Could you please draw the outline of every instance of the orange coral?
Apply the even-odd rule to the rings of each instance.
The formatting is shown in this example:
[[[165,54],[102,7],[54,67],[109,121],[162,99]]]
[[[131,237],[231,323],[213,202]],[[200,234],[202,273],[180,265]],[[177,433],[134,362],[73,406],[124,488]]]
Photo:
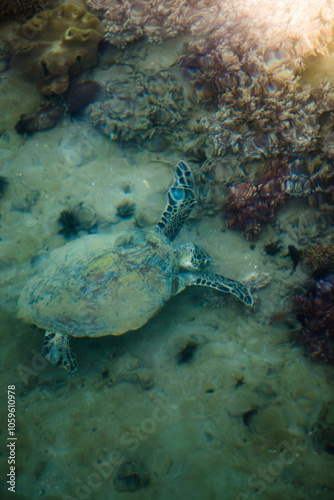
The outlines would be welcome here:
[[[103,26],[96,16],[74,5],[69,4],[60,6],[55,9],[38,13],[19,29],[19,40],[15,45],[12,60],[13,67],[20,69],[36,82],[37,87],[44,95],[63,94],[69,86],[70,77],[79,74],[81,70],[93,67],[97,62],[98,43],[103,39]]]

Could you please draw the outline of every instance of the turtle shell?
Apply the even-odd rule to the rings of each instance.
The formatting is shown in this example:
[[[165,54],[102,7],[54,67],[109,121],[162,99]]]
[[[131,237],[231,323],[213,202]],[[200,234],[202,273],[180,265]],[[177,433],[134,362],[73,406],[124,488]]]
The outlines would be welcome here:
[[[117,236],[101,235],[88,235],[53,251],[43,269],[28,281],[21,294],[19,301],[19,317],[42,328],[79,337],[87,336],[92,337],[122,334],[129,330],[137,329],[147,322],[161,308],[177,288],[178,262],[177,252],[164,235],[131,231]]]

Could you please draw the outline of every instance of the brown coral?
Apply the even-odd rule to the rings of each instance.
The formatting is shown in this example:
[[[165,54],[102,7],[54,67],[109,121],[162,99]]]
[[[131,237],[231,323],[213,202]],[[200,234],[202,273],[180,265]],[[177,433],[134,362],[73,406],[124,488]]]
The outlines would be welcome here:
[[[293,3],[289,0],[281,0],[275,8],[257,0],[86,0],[87,4],[102,15],[106,28],[106,39],[121,47],[145,36],[149,41],[162,42],[166,37],[184,33],[196,35],[179,61],[185,74],[193,83],[200,101],[216,104],[216,110],[211,110],[201,123],[207,132],[211,155],[238,154],[238,159],[258,159],[286,154],[287,149],[291,154],[306,153],[324,147],[319,138],[321,114],[334,108],[334,86],[322,84],[317,89],[303,88],[299,76],[305,56],[327,54],[327,48],[333,37],[334,6],[325,0],[305,0]],[[332,146],[328,146],[324,151],[324,156],[334,155]]]
[[[79,74],[81,70],[93,67],[97,62],[98,43],[103,39],[103,26],[97,17],[74,5],[68,4],[37,14],[19,29],[19,40],[14,47],[14,54],[12,58],[12,65],[26,73],[31,78],[35,80],[37,88],[45,95],[61,94],[65,92],[69,85],[70,77]]]
[[[181,75],[170,70],[157,72],[143,71],[130,71],[129,65],[116,65],[113,74],[109,76],[104,99],[90,106],[90,115],[95,126],[111,139],[124,141],[135,140],[141,141],[159,136],[166,139],[175,133],[179,124],[188,119],[190,113],[194,106],[192,95],[185,86]]]
[[[312,53],[324,52],[324,47],[332,40],[331,22],[333,18],[334,7],[326,0],[317,0],[316,6],[314,0],[307,0],[291,3],[291,0],[281,0],[273,9],[271,4],[254,0],[85,0],[88,6],[103,15],[106,28],[106,36],[109,41],[119,46],[123,46],[127,43],[145,37],[152,41],[162,41],[168,36],[174,36],[185,31],[200,37],[199,42],[203,39],[217,27],[227,26],[235,36],[235,46],[238,46],[238,36],[243,33],[240,25],[244,24],[253,41],[254,48],[259,44],[259,40],[270,41],[274,52],[277,47],[287,46],[287,52],[291,46],[296,56],[300,56]],[[279,63],[273,61],[276,70]]]
[[[318,245],[312,245],[307,248],[303,256],[303,264],[307,271],[311,273],[313,277],[317,278],[321,278],[325,274],[334,272],[334,246],[326,244],[327,245],[316,244]]]
[[[293,297],[293,309],[296,314],[297,318],[302,324],[302,328],[298,333],[297,339],[300,344],[306,347],[312,359],[327,363],[334,363],[334,331],[333,327],[334,321],[334,275],[326,275],[321,279],[306,285],[306,291]]]
[[[208,132],[213,145],[214,154],[223,155],[228,152],[239,153],[240,157],[252,160],[282,154],[288,151],[293,154],[305,153],[321,148],[319,137],[321,117],[324,113],[331,111],[334,106],[334,86],[324,82],[315,89],[300,86],[300,77],[295,76],[300,60],[293,55],[293,51],[283,47],[273,50],[261,41],[255,51],[253,47],[254,43],[249,35],[247,26],[241,26],[237,34],[225,27],[215,32],[206,40],[195,42],[190,45],[186,54],[179,59],[185,75],[194,83],[198,99],[203,102],[213,102],[217,109],[206,116],[202,121]]]
[[[0,22],[8,20],[20,20],[20,21],[28,19],[38,12],[45,8],[49,8],[53,7],[56,2],[55,0],[2,0],[1,4],[0,15]]]
[[[204,36],[211,31],[220,11],[220,7],[215,0],[92,0],[86,0],[87,5],[92,9],[103,14],[106,28],[106,38],[112,43],[122,48],[128,43],[145,37],[154,42],[161,41],[170,36],[174,36],[187,30],[192,33],[197,32]]]
[[[231,187],[229,191],[229,196],[224,205],[224,215],[228,228],[242,229],[249,240],[256,240],[264,224],[270,222],[273,218],[277,207],[282,204],[290,197],[308,197],[310,204],[327,202],[334,203],[334,174],[331,168],[326,166],[313,175],[306,175],[298,161],[289,164],[285,161],[276,160],[268,164],[260,178],[254,183],[247,181]]]
[[[261,5],[262,13],[253,2],[237,2],[234,14],[227,2],[224,12],[224,21],[219,29],[213,30],[209,37],[203,37],[190,43],[186,53],[179,59],[185,74],[190,78],[196,89],[198,99],[204,102],[213,102],[217,110],[210,113],[201,122],[207,129],[212,142],[214,155],[224,155],[230,152],[251,160],[283,154],[287,151],[296,154],[312,151],[319,147],[320,118],[322,113],[330,111],[334,105],[334,85],[322,84],[316,89],[302,86],[298,75],[303,65],[303,58],[309,54],[325,53],[332,38],[333,10],[325,17],[318,18],[314,14],[314,6],[305,2],[304,31],[302,28],[300,6],[290,5],[291,18],[287,19],[282,10],[283,1],[277,12],[267,12],[265,17],[266,5]],[[282,21],[269,29],[276,17]],[[311,29],[307,32],[306,25]]]

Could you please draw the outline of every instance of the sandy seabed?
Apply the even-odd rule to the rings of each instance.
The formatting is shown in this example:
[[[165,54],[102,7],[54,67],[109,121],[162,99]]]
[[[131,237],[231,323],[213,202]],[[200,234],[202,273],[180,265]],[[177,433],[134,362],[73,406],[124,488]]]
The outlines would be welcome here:
[[[16,495],[11,494],[3,482],[0,498],[34,499],[149,500],[225,500],[332,499],[334,487],[333,462],[333,369],[311,361],[302,348],[294,345],[287,323],[269,324],[272,316],[291,306],[291,292],[307,278],[301,269],[292,274],[292,261],[280,254],[274,258],[265,254],[263,244],[275,235],[275,228],[265,228],[258,243],[251,245],[240,233],[227,230],[220,215],[188,220],[177,241],[192,241],[205,247],[213,258],[209,270],[240,280],[252,271],[268,272],[272,278],[269,286],[258,291],[258,301],[253,311],[249,311],[232,296],[224,296],[222,302],[205,289],[191,288],[172,298],[160,313],[139,330],[119,337],[72,339],[80,368],[73,375],[52,366],[39,355],[43,340],[43,332],[16,319],[18,297],[24,284],[52,249],[66,244],[58,220],[62,210],[83,205],[97,215],[100,231],[107,233],[135,227],[135,223],[151,231],[165,205],[165,194],[174,176],[174,166],[181,156],[177,150],[151,152],[135,144],[126,145],[111,141],[94,129],[89,121],[63,119],[54,130],[37,133],[27,138],[17,135],[13,127],[19,115],[37,106],[40,99],[33,85],[10,69],[2,74],[0,101],[3,130],[0,139],[1,174],[10,182],[3,196],[1,212],[2,233],[0,266],[1,294],[1,432],[5,442],[7,435],[6,387],[16,385]],[[294,220],[310,210],[306,202],[298,201],[286,205],[278,214],[278,221]],[[117,206],[124,202],[135,202],[135,217],[122,220],[117,215]],[[2,478],[9,472],[8,449],[4,444],[0,461]],[[297,237],[291,230],[279,235],[284,245],[295,244]]]

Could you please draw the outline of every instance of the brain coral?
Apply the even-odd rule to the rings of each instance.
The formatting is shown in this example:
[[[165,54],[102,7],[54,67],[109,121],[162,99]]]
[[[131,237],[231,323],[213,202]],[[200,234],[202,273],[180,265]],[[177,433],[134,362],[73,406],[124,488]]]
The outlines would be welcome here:
[[[182,76],[175,72],[169,70],[156,73],[135,71],[128,65],[119,65],[114,67],[113,75],[109,75],[103,100],[90,105],[90,115],[95,126],[105,134],[112,139],[129,140],[135,139],[144,140],[158,134],[165,136],[169,136],[176,132],[175,126],[187,119],[194,104],[191,93],[188,93],[183,81]]]
[[[98,43],[103,39],[103,26],[96,16],[74,5],[67,4],[48,11],[40,12],[24,24],[19,30],[19,37],[14,46],[14,54],[12,58],[12,66],[21,70],[31,78],[35,80],[37,88],[45,95],[62,94],[68,88],[70,77],[79,74],[81,70],[93,67],[97,62]]]

